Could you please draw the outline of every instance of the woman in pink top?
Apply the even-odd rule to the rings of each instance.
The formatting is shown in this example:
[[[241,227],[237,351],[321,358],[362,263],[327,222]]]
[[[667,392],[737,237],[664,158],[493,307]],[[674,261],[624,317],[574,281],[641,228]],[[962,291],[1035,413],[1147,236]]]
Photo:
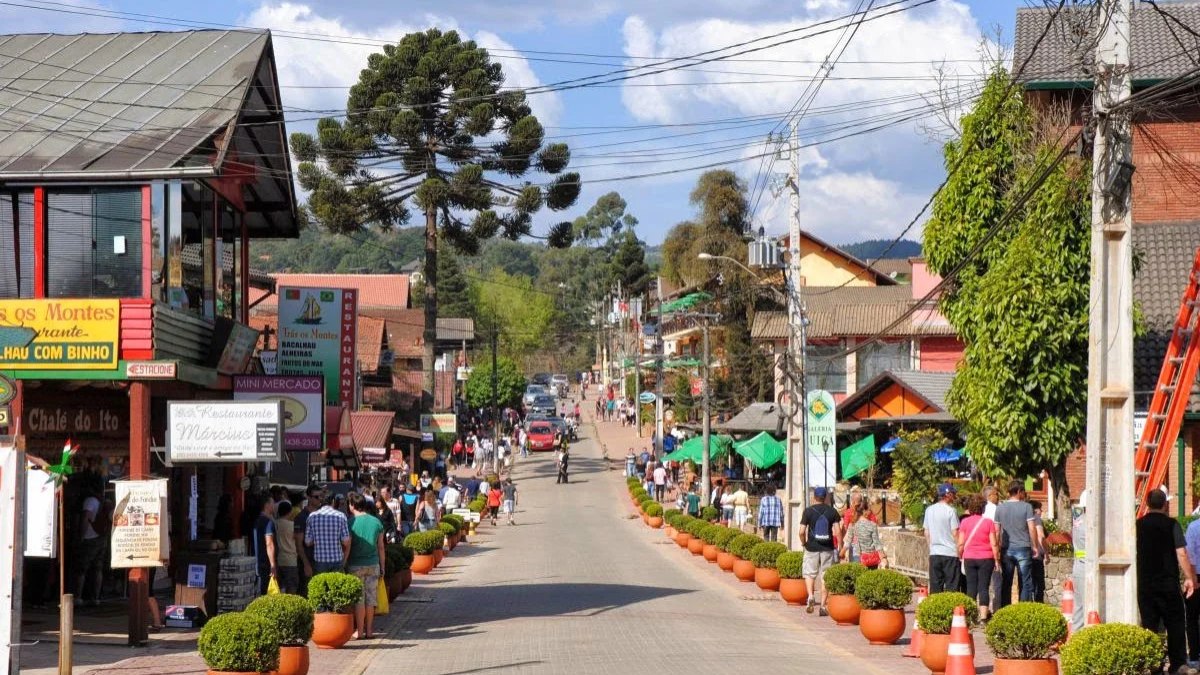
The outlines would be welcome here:
[[[998,529],[995,522],[982,516],[986,502],[980,495],[974,495],[968,500],[967,510],[970,515],[961,521],[958,531],[957,544],[959,556],[962,560],[966,579],[966,593],[979,604],[981,621],[988,619],[989,593],[993,570],[999,567],[999,548]]]

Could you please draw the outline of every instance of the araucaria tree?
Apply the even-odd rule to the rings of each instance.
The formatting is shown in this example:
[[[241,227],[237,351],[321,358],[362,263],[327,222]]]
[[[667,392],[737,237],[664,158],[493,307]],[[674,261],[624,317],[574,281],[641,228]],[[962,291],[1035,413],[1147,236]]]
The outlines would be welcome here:
[[[350,233],[373,225],[388,228],[409,220],[411,203],[424,218],[424,399],[427,407],[432,399],[436,338],[438,255],[439,237],[464,253],[474,254],[482,241],[498,235],[514,240],[530,234],[532,216],[544,206],[556,211],[571,207],[581,191],[578,173],[564,173],[571,157],[566,144],[545,142],[543,127],[531,111],[523,91],[504,89],[504,74],[485,49],[451,31],[431,30],[410,34],[372,56],[349,93],[345,122],[330,117],[319,121],[316,135],[293,134],[290,145],[299,162],[300,185],[310,193],[309,205],[315,217],[332,232]],[[554,225],[548,238],[551,246],[567,246],[572,238],[570,222]],[[544,184],[513,181],[534,172],[554,177]]]
[[[976,108],[962,120],[962,137],[945,145],[945,164],[954,172],[934,203],[933,217],[925,228],[924,252],[932,270],[944,275],[959,265],[991,230],[997,233],[955,279],[941,299],[941,308],[965,344],[965,354],[948,395],[949,408],[966,430],[970,458],[990,477],[1025,477],[1048,469],[1057,493],[1066,500],[1065,460],[1083,438],[1086,420],[1090,195],[1090,166],[1077,157],[1069,157],[1057,165],[1033,191],[1034,183],[1059,154],[1062,141],[1053,121],[1029,108],[1007,72],[998,67],[989,77]]]

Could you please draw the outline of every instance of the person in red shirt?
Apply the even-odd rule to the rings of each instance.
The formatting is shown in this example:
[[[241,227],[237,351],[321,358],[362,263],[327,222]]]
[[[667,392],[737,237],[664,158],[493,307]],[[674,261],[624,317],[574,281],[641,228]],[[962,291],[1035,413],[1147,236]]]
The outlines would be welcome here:
[[[487,500],[488,510],[491,516],[491,522],[494,527],[497,523],[497,514],[502,503],[502,490],[498,484],[490,487],[487,496]]]
[[[842,533],[848,532],[849,528],[853,523],[854,519],[855,509],[857,505],[864,502],[864,495],[856,489],[850,491],[849,502],[842,512],[841,529]],[[865,518],[871,522],[878,524],[878,518],[868,507],[865,511]],[[840,548],[842,542],[838,540],[837,544]]]

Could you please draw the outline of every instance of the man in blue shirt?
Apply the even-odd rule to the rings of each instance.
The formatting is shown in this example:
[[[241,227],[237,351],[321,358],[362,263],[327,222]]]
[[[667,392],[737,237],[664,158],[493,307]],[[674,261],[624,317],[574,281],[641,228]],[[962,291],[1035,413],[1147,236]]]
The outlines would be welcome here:
[[[275,539],[276,531],[273,517],[276,505],[270,496],[264,496],[260,513],[254,522],[253,537],[254,553],[257,558],[260,596],[266,594],[270,578],[277,574],[276,555],[276,543]]]
[[[1190,667],[1200,667],[1200,593],[1194,593],[1186,598],[1186,630],[1189,653],[1188,659]],[[1189,524],[1185,534],[1185,548],[1188,559],[1192,566],[1193,570],[1200,569],[1200,520],[1194,520]]]

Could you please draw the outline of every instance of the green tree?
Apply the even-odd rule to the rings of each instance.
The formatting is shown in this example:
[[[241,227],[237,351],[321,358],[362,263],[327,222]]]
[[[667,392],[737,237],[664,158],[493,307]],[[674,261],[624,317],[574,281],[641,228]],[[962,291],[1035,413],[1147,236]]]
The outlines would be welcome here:
[[[535,290],[531,278],[512,276],[499,269],[493,269],[486,277],[472,284],[473,301],[477,311],[478,323],[477,329],[482,334],[490,335],[489,331],[499,328],[499,351],[520,363],[543,348],[551,339],[555,315],[555,296]]]
[[[497,405],[501,407],[513,407],[519,405],[526,386],[525,379],[516,363],[508,357],[498,357],[496,373],[497,397]],[[490,357],[478,359],[465,385],[465,401],[472,408],[488,408],[492,403],[492,363]]]
[[[963,119],[962,137],[945,146],[946,166],[962,165],[934,202],[933,218],[926,227],[925,251],[932,270],[943,274],[956,266],[1011,209],[1016,215],[966,268],[942,299],[940,307],[965,343],[964,359],[957,372],[948,397],[949,407],[970,439],[971,458],[989,477],[1021,477],[1049,469],[1054,488],[1064,504],[1068,499],[1064,462],[1083,437],[1086,419],[1089,259],[1091,207],[1089,166],[1078,158],[1069,158],[1057,166],[1024,204],[1018,199],[1059,152],[1056,143],[1039,141],[1036,118],[1003,68],[991,73],[977,107]]]
[[[474,318],[476,314],[470,284],[460,265],[458,254],[451,248],[442,245],[438,255],[437,293],[439,298],[437,315],[441,318]],[[425,297],[425,284],[423,280],[412,284],[410,291],[411,302],[414,306],[423,305]]]
[[[595,242],[612,238],[621,233],[631,231],[638,223],[637,218],[626,212],[627,202],[617,191],[603,194],[585,214],[576,218],[572,224],[573,235],[576,240],[590,246]]]
[[[678,423],[690,420],[692,411],[696,408],[696,402],[692,394],[690,377],[685,373],[679,373],[674,376],[672,387],[673,391],[673,409]]]
[[[293,134],[290,145],[300,163],[298,175],[301,186],[310,192],[309,205],[315,218],[333,232],[354,232],[371,222],[387,228],[408,221],[410,200],[424,217],[425,334],[423,403],[428,406],[433,388],[438,304],[438,243],[443,238],[462,252],[477,253],[480,242],[498,235],[514,240],[531,233],[532,216],[546,206],[555,211],[569,208],[578,198],[581,184],[577,173],[563,173],[571,159],[567,144],[544,144],[544,131],[521,91],[503,89],[505,78],[501,66],[473,41],[462,41],[456,32],[431,29],[407,35],[371,56],[349,93],[345,123],[329,117],[319,121],[316,135]],[[551,230],[550,243],[561,246],[570,245],[571,223],[560,223]],[[533,172],[555,177],[545,186],[527,182],[517,185],[507,182]]]
[[[627,231],[619,235],[619,241],[610,263],[610,277],[615,281],[620,282],[623,293],[630,297],[643,295],[648,290],[652,276],[649,268],[645,262],[645,249],[643,244],[632,231]]]
[[[922,523],[925,508],[936,500],[936,490],[941,481],[941,469],[934,459],[932,454],[946,446],[947,440],[940,430],[930,428],[915,431],[901,430],[899,434],[900,441],[892,453],[893,471],[892,487],[900,494],[902,512],[909,521],[918,525]]]

